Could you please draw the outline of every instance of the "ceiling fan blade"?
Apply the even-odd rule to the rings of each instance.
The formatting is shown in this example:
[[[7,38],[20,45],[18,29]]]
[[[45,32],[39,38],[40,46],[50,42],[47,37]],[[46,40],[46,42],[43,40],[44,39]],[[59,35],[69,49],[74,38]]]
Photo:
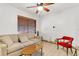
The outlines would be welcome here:
[[[40,11],[36,10],[36,14]]]
[[[44,4],[42,3],[37,3],[37,6],[42,6]]]
[[[35,8],[39,6],[31,6],[29,7],[25,7],[28,8]]]
[[[43,3],[44,6],[46,6],[54,4],[55,3]]]
[[[51,11],[49,9],[44,7],[43,9],[47,12]]]

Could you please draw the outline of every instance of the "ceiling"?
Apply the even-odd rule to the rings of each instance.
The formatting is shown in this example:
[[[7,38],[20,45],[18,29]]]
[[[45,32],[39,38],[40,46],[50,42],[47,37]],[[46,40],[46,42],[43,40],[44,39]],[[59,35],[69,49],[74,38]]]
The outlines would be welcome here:
[[[36,8],[27,8],[25,7],[32,6],[36,6],[36,3],[10,3],[8,4],[19,9],[23,11],[28,12],[32,14],[37,15],[42,17],[48,14],[53,13],[58,13],[63,11],[67,9],[79,6],[79,3],[56,3],[49,6],[48,7],[50,10],[50,12],[41,11],[41,12],[37,14],[34,12],[38,9]]]

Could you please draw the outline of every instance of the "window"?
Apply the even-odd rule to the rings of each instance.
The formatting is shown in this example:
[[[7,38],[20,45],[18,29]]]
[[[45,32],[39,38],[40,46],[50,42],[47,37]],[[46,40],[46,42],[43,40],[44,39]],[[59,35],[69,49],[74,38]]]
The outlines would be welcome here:
[[[21,33],[35,33],[36,31],[36,20],[26,17],[22,16],[18,16],[18,32]]]

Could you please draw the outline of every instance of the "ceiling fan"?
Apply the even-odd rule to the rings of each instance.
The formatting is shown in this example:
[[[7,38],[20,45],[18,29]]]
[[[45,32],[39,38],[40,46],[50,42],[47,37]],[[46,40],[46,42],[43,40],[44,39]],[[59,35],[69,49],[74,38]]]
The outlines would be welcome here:
[[[45,6],[48,6],[53,4],[55,3],[37,3],[36,6],[25,7],[28,8],[36,8],[38,9],[34,12],[37,14],[40,10],[45,10],[43,11],[49,12],[50,10]]]

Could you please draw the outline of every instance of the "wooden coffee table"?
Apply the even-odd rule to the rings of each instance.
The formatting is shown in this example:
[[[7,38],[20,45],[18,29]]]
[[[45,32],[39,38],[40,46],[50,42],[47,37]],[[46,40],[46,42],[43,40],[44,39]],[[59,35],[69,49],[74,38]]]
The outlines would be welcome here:
[[[25,55],[26,57],[26,55],[30,56],[34,53],[38,51],[40,48],[41,50],[41,56],[42,54],[42,48],[43,46],[39,44],[35,44],[31,45],[22,49],[21,51],[21,55]]]
[[[41,50],[41,57],[43,54],[43,44],[42,43],[40,44],[36,44],[36,51]]]
[[[27,55],[31,56],[36,50],[36,45],[31,45],[27,47],[26,47],[21,50],[21,55]]]

